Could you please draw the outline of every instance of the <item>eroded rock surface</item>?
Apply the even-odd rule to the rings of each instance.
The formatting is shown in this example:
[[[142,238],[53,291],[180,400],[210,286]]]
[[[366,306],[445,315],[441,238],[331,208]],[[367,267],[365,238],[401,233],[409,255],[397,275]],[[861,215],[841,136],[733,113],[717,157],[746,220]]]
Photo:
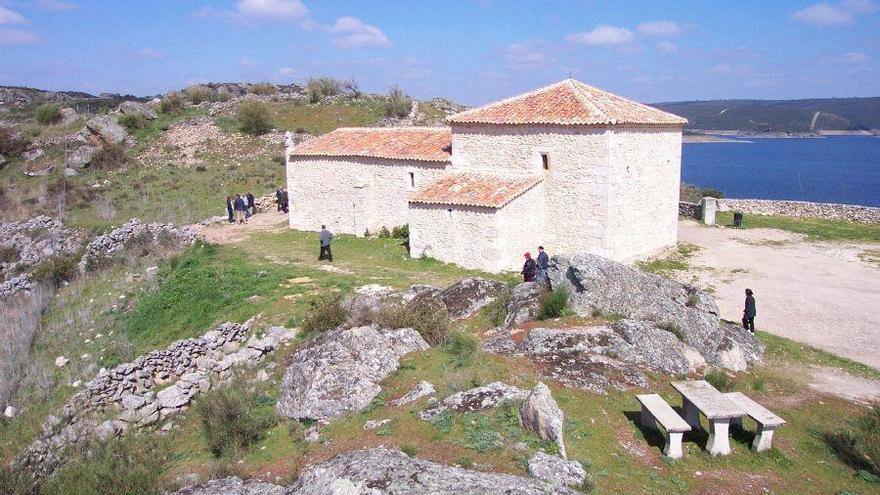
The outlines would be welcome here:
[[[173,495],[282,495],[286,493],[287,488],[283,486],[267,483],[251,481],[242,481],[240,478],[233,477],[211,480],[196,486],[186,487],[173,493]]]
[[[507,315],[502,326],[506,329],[515,328],[527,321],[535,319],[538,316],[540,308],[540,299],[544,289],[540,284],[532,282],[526,282],[518,285],[512,290],[510,302],[507,307]]]
[[[399,495],[494,495],[498,494],[513,495],[575,495],[576,491],[560,486],[555,486],[540,480],[505,474],[486,473],[448,466],[417,458],[411,458],[399,451],[380,448],[356,451],[339,455],[324,463],[312,468],[302,475],[290,488],[288,495],[338,495],[342,494]]]
[[[495,382],[488,385],[460,392],[449,396],[441,401],[430,406],[419,414],[422,420],[430,420],[447,411],[463,413],[485,410],[510,400],[524,400],[529,395],[528,391],[519,388],[502,382]]]
[[[399,406],[405,405],[414,402],[424,397],[434,395],[436,391],[433,385],[429,382],[425,381],[421,381],[411,390],[408,393],[396,400],[392,401],[393,406]]]
[[[478,278],[465,278],[451,285],[438,294],[446,305],[450,318],[455,319],[468,318],[493,301],[506,287],[504,283],[496,281]]]
[[[562,457],[567,459],[563,435],[564,414],[552,396],[550,389],[544,383],[538,382],[520,408],[520,420],[525,429],[536,434],[543,439],[555,442],[558,446]]]
[[[551,259],[548,272],[554,288],[567,287],[571,294],[571,305],[578,315],[588,317],[597,315],[621,315],[629,319],[648,321],[667,328],[689,346],[697,350],[710,364],[736,370],[760,361],[763,354],[763,347],[757,338],[733,325],[722,323],[718,317],[718,309],[712,297],[704,291],[597,256],[584,254],[572,256],[556,256]]]
[[[128,137],[128,133],[124,127],[120,125],[115,117],[111,115],[100,115],[92,118],[86,122],[86,127],[93,140],[97,144],[123,144]]]
[[[547,454],[543,452],[538,452],[529,460],[528,467],[529,474],[534,477],[543,480],[556,487],[579,487],[583,485],[587,478],[587,473],[581,464],[576,461],[568,461],[560,457]]]
[[[411,352],[426,350],[430,347],[414,329],[386,330],[372,325],[347,329],[332,330],[316,337],[293,355],[285,373],[277,409],[280,415],[295,419],[308,419],[327,422],[345,413],[358,411],[366,407],[382,389],[377,383],[399,367],[399,358]]]

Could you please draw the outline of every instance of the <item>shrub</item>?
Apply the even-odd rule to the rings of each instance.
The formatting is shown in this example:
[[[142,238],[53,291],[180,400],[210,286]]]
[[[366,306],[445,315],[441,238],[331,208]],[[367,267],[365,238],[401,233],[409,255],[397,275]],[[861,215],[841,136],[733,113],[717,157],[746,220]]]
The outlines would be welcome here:
[[[464,331],[457,331],[451,333],[445,346],[445,349],[456,357],[456,361],[458,365],[464,365],[469,363],[471,359],[480,349],[480,344],[478,339],[471,334]]]
[[[184,96],[178,92],[172,92],[165,95],[160,102],[159,109],[161,113],[169,114],[178,113],[183,110],[185,103]]]
[[[711,188],[704,188],[702,191],[702,197],[711,197],[721,199],[724,197],[723,192],[717,189]]]
[[[408,116],[410,114],[412,107],[412,102],[410,98],[403,93],[399,86],[395,85],[390,88],[385,105],[385,111],[387,116],[401,118]]]
[[[493,326],[500,326],[506,319],[508,312],[508,305],[510,302],[512,293],[509,287],[503,291],[491,302],[484,309],[487,319],[491,322]]]
[[[751,385],[752,390],[757,392],[761,392],[765,390],[765,381],[763,377],[759,375],[755,375],[753,379]]]
[[[358,83],[353,79],[342,82],[342,89],[344,93],[354,99],[359,98],[364,94],[359,87]]]
[[[410,457],[414,457],[418,454],[420,450],[418,446],[414,444],[408,444],[401,446],[401,451],[405,454]]]
[[[121,168],[129,163],[129,157],[125,149],[122,145],[107,143],[93,157],[89,166],[96,170],[115,170]]]
[[[195,411],[200,423],[202,435],[212,453],[218,456],[246,448],[254,442],[260,439],[265,431],[277,423],[277,418],[270,408],[264,407],[269,403],[264,396],[240,384],[236,383],[227,387],[219,388],[206,393],[195,403]]]
[[[267,104],[257,101],[246,101],[239,104],[236,117],[238,124],[240,130],[248,134],[257,135],[266,134],[272,127],[271,110]]]
[[[310,78],[307,82],[307,92],[310,102],[317,103],[326,97],[339,94],[342,86],[339,80],[328,77],[323,77],[321,78]]]
[[[19,249],[13,245],[11,246],[0,246],[0,263],[7,263],[16,262],[19,260],[20,254]]]
[[[24,135],[16,131],[13,127],[0,125],[0,154],[8,158],[19,155],[25,151],[30,143],[30,140]]]
[[[34,279],[49,283],[58,288],[66,282],[70,282],[78,276],[78,263],[82,253],[78,252],[71,254],[53,257],[45,260],[35,266],[31,274]]]
[[[124,114],[118,118],[118,123],[123,126],[131,132],[146,127],[147,123],[147,119],[143,114],[137,113],[130,113],[128,114]]]
[[[728,392],[733,388],[734,382],[726,373],[716,368],[713,368],[704,375],[704,379],[715,388],[722,392]]]
[[[60,105],[53,103],[45,103],[36,108],[35,117],[38,123],[45,125],[55,124],[61,120],[62,118]]]
[[[391,236],[391,232],[384,226],[380,229],[378,237],[381,238],[390,238]]]
[[[204,102],[217,101],[218,97],[216,92],[204,85],[193,85],[186,88],[184,91],[186,97],[194,106]]]
[[[404,239],[409,238],[409,227],[408,223],[403,225],[394,227],[391,234],[392,237],[400,239]]]
[[[303,331],[307,334],[318,333],[336,328],[344,323],[348,316],[348,311],[343,307],[339,296],[331,298],[326,296],[318,299],[311,302],[311,307],[302,326]]]
[[[264,82],[255,84],[250,87],[250,92],[257,95],[269,96],[273,95],[277,93],[277,89],[275,85],[267,82]]]
[[[431,345],[441,345],[446,343],[449,336],[449,318],[448,311],[444,303],[439,300],[430,300],[413,304],[388,304],[383,306],[374,317],[374,323],[384,328],[414,328]]]
[[[571,314],[571,310],[569,306],[569,302],[570,294],[567,288],[561,287],[561,288],[546,292],[541,296],[540,309],[538,315],[538,320],[543,320],[565,316]]]
[[[139,435],[133,434],[107,442],[93,442],[79,449],[73,461],[62,467],[41,486],[40,493],[47,495],[57,494],[76,495],[111,494],[118,495],[129,495],[153,493],[160,493],[160,482],[168,466],[169,459],[167,442],[155,436]]]

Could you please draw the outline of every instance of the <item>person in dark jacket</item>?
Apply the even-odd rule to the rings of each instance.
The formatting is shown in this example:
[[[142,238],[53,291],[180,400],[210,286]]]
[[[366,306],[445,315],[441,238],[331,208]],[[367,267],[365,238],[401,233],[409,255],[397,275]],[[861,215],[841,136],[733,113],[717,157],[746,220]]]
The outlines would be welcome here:
[[[333,257],[330,245],[334,234],[327,230],[325,225],[321,225],[321,230],[319,235],[320,243],[320,251],[318,260],[328,259],[331,263],[333,261]]]
[[[234,223],[234,218],[233,199],[231,195],[226,196],[226,206],[228,214],[228,222],[230,223]]]
[[[275,194],[277,207],[277,211],[281,211],[284,209],[282,205],[284,204],[283,199],[283,192],[281,188],[277,188]]]
[[[753,333],[755,330],[754,321],[756,314],[756,303],[751,289],[747,288],[745,291],[746,296],[745,301],[745,305],[743,315],[743,327]]]
[[[239,224],[247,223],[247,218],[246,214],[247,210],[246,204],[239,194],[236,194],[233,204]]]
[[[524,253],[525,261],[521,273],[523,276],[525,282],[534,282],[537,270],[537,264],[534,259],[532,259],[530,252]]]
[[[542,283],[549,284],[549,279],[547,271],[549,261],[549,257],[545,251],[543,246],[539,246],[538,249],[539,253],[537,257],[537,272],[536,281]]]
[[[281,209],[284,213],[288,213],[289,209],[289,199],[288,192],[285,188],[282,191],[282,195],[281,202],[282,200]]]
[[[250,192],[249,191],[246,195],[247,203],[247,207],[251,214],[251,215],[255,215],[256,213],[255,199],[254,195]]]

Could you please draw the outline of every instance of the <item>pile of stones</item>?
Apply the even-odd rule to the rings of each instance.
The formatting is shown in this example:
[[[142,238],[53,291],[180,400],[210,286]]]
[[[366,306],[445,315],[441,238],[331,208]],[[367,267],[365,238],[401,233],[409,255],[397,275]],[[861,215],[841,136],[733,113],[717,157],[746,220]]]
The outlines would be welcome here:
[[[251,325],[250,321],[243,324],[225,323],[200,337],[176,341],[163,350],[156,350],[109,370],[103,369],[62,407],[61,414],[49,417],[42,426],[41,435],[18,455],[15,462],[17,468],[26,469],[38,479],[48,476],[62,463],[69,448],[90,438],[105,440],[128,430],[149,427],[187,408],[195,396],[231,379],[236,369],[253,367],[281,344],[294,338],[297,332],[280,327],[270,328],[263,336],[246,338]],[[98,423],[98,417],[106,418],[109,414],[110,418]]]
[[[0,260],[0,274],[4,279],[9,275],[22,272],[54,256],[70,254],[74,253],[80,248],[82,241],[82,230],[65,228],[61,221],[41,214],[26,221],[16,222],[0,223],[0,249],[7,252],[16,252],[15,259]]]
[[[154,223],[146,224],[135,218],[128,221],[122,226],[96,238],[87,245],[85,252],[78,265],[81,273],[95,268],[103,262],[112,258],[134,244],[148,244],[159,247],[178,249],[193,244],[199,237],[197,230],[193,227],[189,226],[178,227],[173,224],[166,224]]]

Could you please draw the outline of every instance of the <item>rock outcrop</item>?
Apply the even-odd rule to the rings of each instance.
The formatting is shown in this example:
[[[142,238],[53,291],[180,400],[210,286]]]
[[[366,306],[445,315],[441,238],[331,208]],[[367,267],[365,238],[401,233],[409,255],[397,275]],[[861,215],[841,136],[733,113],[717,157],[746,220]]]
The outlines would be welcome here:
[[[451,285],[440,292],[439,296],[445,304],[452,319],[462,319],[470,317],[488,304],[495,300],[503,290],[506,290],[506,285],[501,282],[479,278],[465,278]]]
[[[392,401],[392,405],[399,407],[416,401],[424,397],[433,396],[436,392],[434,386],[429,382],[425,381],[421,381],[411,390],[409,392],[398,399]]]
[[[528,461],[528,470],[530,475],[559,488],[566,487],[582,487],[587,479],[587,473],[581,464],[576,461],[568,461],[560,457],[547,454],[543,452],[538,452]]]
[[[417,458],[411,458],[401,452],[380,447],[372,449],[356,451],[338,455],[330,460],[307,471],[289,488],[288,495],[394,494],[421,495],[493,495],[497,494],[516,495],[576,495],[576,491],[560,486],[555,486],[540,480],[505,474],[486,473],[448,466]]]
[[[544,383],[538,382],[526,399],[520,409],[520,419],[523,426],[526,430],[536,434],[542,439],[552,441],[558,445],[561,456],[567,460],[563,434],[564,414],[552,396],[550,389]]]
[[[242,481],[240,478],[234,477],[211,480],[196,486],[190,486],[177,491],[172,495],[284,495],[287,489],[286,487],[278,485],[253,481]]]
[[[86,145],[77,147],[67,158],[65,165],[67,168],[74,169],[81,169],[90,165],[96,154],[100,151],[101,147]]]
[[[530,282],[526,282],[515,286],[512,291],[510,300],[507,306],[507,314],[503,323],[503,328],[508,329],[514,328],[522,324],[527,321],[535,319],[539,313],[541,296],[544,290],[541,284]]]
[[[429,349],[428,343],[413,329],[386,330],[372,325],[347,329],[331,330],[314,338],[302,348],[295,352],[285,373],[277,408],[279,415],[294,419],[309,419],[321,422],[327,422],[345,413],[358,411],[366,407],[382,391],[379,382],[399,367],[399,358],[409,353]]]
[[[199,237],[197,230],[189,226],[178,227],[172,224],[163,224],[155,223],[145,224],[135,218],[128,221],[122,226],[96,238],[87,245],[85,252],[78,265],[80,271],[85,272],[116,256],[132,245],[139,244],[143,247],[149,245],[171,249],[179,249],[193,244]]]
[[[158,116],[154,108],[144,103],[129,100],[121,103],[116,109],[118,113],[126,115],[131,114],[135,115],[139,114],[144,116],[145,119],[151,120],[156,119]]]
[[[621,315],[630,319],[652,322],[658,327],[667,328],[683,342],[696,350],[712,365],[726,367],[737,371],[762,359],[763,347],[754,335],[719,320],[717,306],[711,296],[704,291],[597,256],[596,255],[555,256],[551,259],[548,272],[554,289],[564,287],[571,292],[570,304],[578,315],[588,317],[598,315]]]
[[[25,272],[42,262],[56,256],[73,254],[79,249],[82,243],[82,230],[65,228],[61,221],[45,216],[38,216],[25,221],[17,222],[0,223],[0,248],[5,252],[4,261],[0,261],[0,279],[9,277],[14,274]],[[25,282],[21,278],[18,283]]]
[[[96,144],[123,144],[128,137],[128,133],[124,127],[119,124],[114,116],[108,115],[100,115],[92,118],[86,122],[86,128]]]
[[[460,413],[480,411],[494,407],[511,400],[525,400],[530,392],[502,382],[495,382],[485,386],[478,387],[451,395],[427,408],[420,413],[420,418],[428,421],[448,411]]]

